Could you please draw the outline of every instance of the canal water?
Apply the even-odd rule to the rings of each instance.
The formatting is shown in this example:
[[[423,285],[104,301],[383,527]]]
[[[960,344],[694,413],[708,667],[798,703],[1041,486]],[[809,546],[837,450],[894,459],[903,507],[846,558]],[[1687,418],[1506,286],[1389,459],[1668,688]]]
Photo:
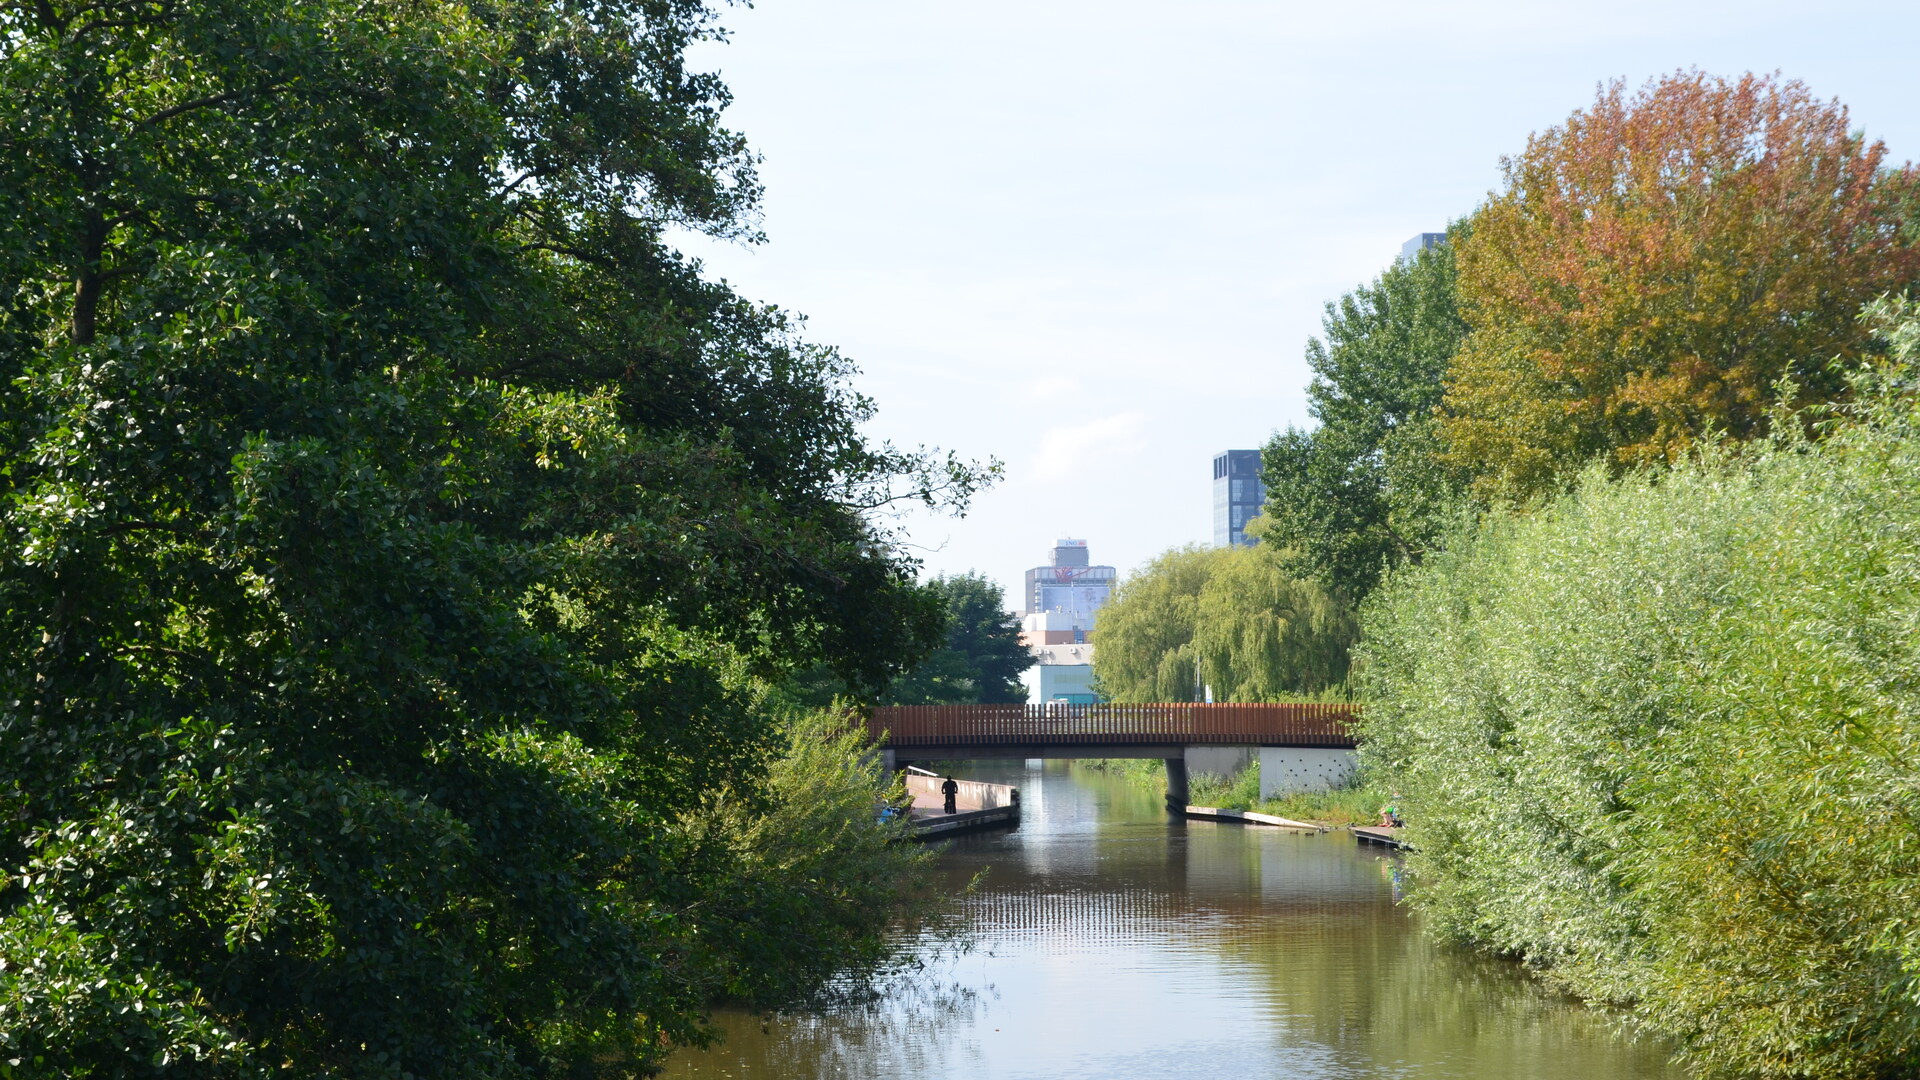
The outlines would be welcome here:
[[[878,1001],[817,1015],[764,1018],[724,1014],[725,1045],[675,1057],[668,1077],[806,1080],[1049,1080],[1166,1077],[1232,1080],[1311,1078],[1680,1080],[1662,1045],[1623,1037],[1607,1016],[1541,990],[1508,965],[1438,947],[1395,900],[1394,858],[1339,832],[1323,835],[1167,818],[1157,794],[1100,773],[1056,763],[1029,768],[1017,762],[970,764],[962,775],[1021,787],[1024,822],[1016,829],[951,841],[936,871],[954,889],[986,871],[970,900],[974,946],[887,985]]]

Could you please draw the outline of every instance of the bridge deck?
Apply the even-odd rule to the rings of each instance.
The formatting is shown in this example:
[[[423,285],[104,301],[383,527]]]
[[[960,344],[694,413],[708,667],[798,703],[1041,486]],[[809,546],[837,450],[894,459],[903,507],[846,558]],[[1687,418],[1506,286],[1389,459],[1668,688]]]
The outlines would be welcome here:
[[[1352,748],[1360,707],[1346,704],[1172,704],[885,706],[872,709],[868,728],[887,750],[1044,747],[1055,751],[1082,746],[1088,750],[1216,745]]]

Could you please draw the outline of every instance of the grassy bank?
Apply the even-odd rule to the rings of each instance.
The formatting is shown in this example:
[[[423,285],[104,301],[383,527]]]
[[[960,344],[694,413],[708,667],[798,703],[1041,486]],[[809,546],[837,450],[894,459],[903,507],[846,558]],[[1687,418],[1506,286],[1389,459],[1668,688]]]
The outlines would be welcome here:
[[[1259,766],[1257,760],[1230,778],[1201,773],[1189,777],[1189,804],[1247,810],[1338,827],[1354,824],[1376,824],[1383,799],[1366,787],[1355,785],[1329,791],[1300,793],[1263,800],[1259,798]],[[1164,762],[1158,759],[1092,759],[1076,762],[1077,767],[1119,776],[1144,787],[1164,792],[1166,781]]]

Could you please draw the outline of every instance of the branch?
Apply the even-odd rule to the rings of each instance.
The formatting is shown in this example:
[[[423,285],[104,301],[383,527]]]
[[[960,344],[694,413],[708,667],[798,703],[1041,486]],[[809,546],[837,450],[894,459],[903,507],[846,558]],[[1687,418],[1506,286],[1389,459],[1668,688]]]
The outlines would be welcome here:
[[[140,531],[159,531],[179,535],[191,535],[196,531],[172,523],[146,520],[133,520],[110,525],[100,530],[101,535],[107,536]]]
[[[290,76],[265,83],[255,88],[234,89],[180,103],[162,110],[137,122],[134,127],[139,128],[161,123],[187,112],[220,104],[254,94],[266,95],[287,86],[293,80]]]
[[[530,169],[498,191],[493,194],[497,198],[511,193],[523,183],[528,180],[545,174],[545,170],[535,169]]]
[[[1383,519],[1380,525],[1390,538],[1402,549],[1403,553],[1413,565],[1419,565],[1422,560],[1423,552],[1411,544],[1398,533],[1392,526]]]
[[[129,654],[143,653],[171,658],[183,665],[193,665],[201,670],[200,678],[207,682],[209,675],[265,695],[270,687],[244,672],[225,667],[215,658],[200,652],[191,652],[160,645],[142,642],[121,642],[109,650],[109,655],[123,657]]]
[[[154,20],[134,17],[118,19],[100,19],[89,22],[73,30],[68,36],[69,40],[76,42],[82,37],[99,30],[112,28],[147,25],[152,25]]]
[[[534,241],[521,244],[517,251],[544,250],[570,257],[592,266],[605,267],[612,265],[611,260],[602,255],[593,254],[567,245],[543,241]]]

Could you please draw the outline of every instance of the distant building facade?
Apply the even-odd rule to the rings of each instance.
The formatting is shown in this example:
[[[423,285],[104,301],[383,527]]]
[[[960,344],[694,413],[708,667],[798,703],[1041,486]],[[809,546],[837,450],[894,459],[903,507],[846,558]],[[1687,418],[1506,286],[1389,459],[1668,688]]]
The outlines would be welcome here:
[[[1115,567],[1091,564],[1086,540],[1062,539],[1053,547],[1050,565],[1029,569],[1025,575],[1024,616],[1056,611],[1066,616],[1067,626],[1056,629],[1078,628],[1085,631],[1092,631],[1097,611],[1106,603],[1118,575]]]
[[[1062,538],[1053,547],[1049,564],[1026,571],[1022,639],[1039,663],[1022,675],[1030,703],[1064,702],[1070,704],[1092,704],[1096,699],[1092,683],[1093,646],[1087,642],[1100,610],[1108,600],[1119,575],[1115,567],[1091,564],[1086,540]]]
[[[1088,620],[1077,619],[1064,610],[1053,610],[1022,615],[1021,643],[1030,647],[1046,645],[1078,644],[1087,643],[1089,628],[1082,624]]]
[[[1068,704],[1093,704],[1098,700],[1093,685],[1093,644],[1036,645],[1031,651],[1038,662],[1021,675],[1027,689],[1028,703],[1035,704],[1062,702]]]
[[[1417,257],[1420,252],[1445,242],[1448,233],[1442,232],[1422,232],[1417,234],[1402,245],[1400,258],[1404,261],[1411,261]]]
[[[1260,473],[1261,458],[1259,450],[1229,450],[1215,456],[1213,463],[1213,543],[1215,547],[1245,547],[1257,542],[1244,534],[1246,523],[1261,512],[1264,502],[1264,485]]]

